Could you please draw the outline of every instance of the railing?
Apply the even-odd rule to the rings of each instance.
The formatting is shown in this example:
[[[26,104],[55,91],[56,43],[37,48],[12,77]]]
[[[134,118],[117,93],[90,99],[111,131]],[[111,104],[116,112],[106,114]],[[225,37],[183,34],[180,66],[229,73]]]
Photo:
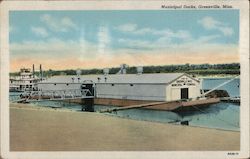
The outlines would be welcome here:
[[[28,91],[22,94],[21,97],[22,100],[20,100],[26,102],[35,101],[54,100],[60,100],[75,99],[92,98],[94,98],[94,93],[93,95],[89,89],[68,89],[66,90],[44,90],[32,91]]]

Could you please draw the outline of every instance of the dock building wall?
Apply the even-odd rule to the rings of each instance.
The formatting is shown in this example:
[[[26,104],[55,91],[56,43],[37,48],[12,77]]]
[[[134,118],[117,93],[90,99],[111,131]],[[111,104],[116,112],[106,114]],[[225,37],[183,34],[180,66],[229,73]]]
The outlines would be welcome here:
[[[183,73],[172,73],[168,74],[143,74],[139,75],[135,74],[111,75],[88,75],[80,76],[76,78],[73,76],[66,76],[54,77],[38,84],[38,90],[59,90],[80,89],[82,84],[88,82],[92,82],[95,90],[95,98],[106,99],[132,100],[143,101],[168,101],[184,99],[195,98],[200,96],[201,82],[195,78],[187,74]]]
[[[105,98],[122,99],[141,100],[159,101],[163,101],[167,100],[166,97],[166,84],[146,84],[120,83],[96,83],[96,97],[99,98]]]
[[[181,94],[183,89],[187,89],[187,94],[188,98],[195,98],[201,95],[201,91],[200,93],[201,87],[201,83],[197,80],[186,75],[184,75],[180,77],[167,85],[166,91],[167,96],[166,99],[171,100],[177,100],[182,99]]]

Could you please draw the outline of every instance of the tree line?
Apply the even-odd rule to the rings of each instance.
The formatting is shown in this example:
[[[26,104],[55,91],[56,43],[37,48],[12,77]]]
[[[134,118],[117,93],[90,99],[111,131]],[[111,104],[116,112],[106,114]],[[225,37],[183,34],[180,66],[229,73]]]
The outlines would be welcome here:
[[[179,73],[179,72],[183,73],[187,73],[197,75],[206,75],[227,74],[231,74],[233,75],[240,74],[240,64],[238,63],[222,64],[192,64],[186,63],[188,64],[178,65],[172,65],[152,66],[144,66],[143,69],[143,73]],[[48,69],[50,70],[43,71],[43,76],[47,77],[51,76],[62,75],[76,75],[76,70],[72,69],[66,70],[56,70]],[[103,74],[103,69],[81,69],[81,75],[96,74]],[[132,67],[128,67],[126,70],[128,74],[136,74],[137,72],[137,67],[133,66]],[[120,67],[112,67],[114,68],[109,68],[109,74],[116,74],[120,69]],[[14,73],[10,73],[10,75],[18,75],[18,71]],[[39,76],[39,71],[35,72],[36,75]]]

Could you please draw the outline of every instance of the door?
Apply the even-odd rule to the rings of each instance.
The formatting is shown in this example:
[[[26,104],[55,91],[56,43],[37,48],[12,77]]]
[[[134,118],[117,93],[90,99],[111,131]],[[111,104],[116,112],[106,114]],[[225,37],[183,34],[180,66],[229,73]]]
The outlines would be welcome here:
[[[81,89],[88,89],[89,91],[89,93],[88,91],[86,95],[89,96],[94,96],[94,93],[93,84],[82,84],[81,87]]]
[[[181,99],[188,99],[189,98],[188,95],[188,88],[181,88]]]

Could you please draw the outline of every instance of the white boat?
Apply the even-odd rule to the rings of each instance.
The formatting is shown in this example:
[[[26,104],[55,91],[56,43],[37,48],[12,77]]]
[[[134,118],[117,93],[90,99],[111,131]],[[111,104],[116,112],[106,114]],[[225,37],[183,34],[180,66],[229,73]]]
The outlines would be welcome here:
[[[32,73],[30,69],[26,68],[21,68],[20,71],[19,76],[14,76],[10,77],[9,82],[9,91],[12,92],[20,92],[29,91],[33,91],[37,90],[37,83],[43,80],[42,79],[36,76],[35,77],[34,70]]]

